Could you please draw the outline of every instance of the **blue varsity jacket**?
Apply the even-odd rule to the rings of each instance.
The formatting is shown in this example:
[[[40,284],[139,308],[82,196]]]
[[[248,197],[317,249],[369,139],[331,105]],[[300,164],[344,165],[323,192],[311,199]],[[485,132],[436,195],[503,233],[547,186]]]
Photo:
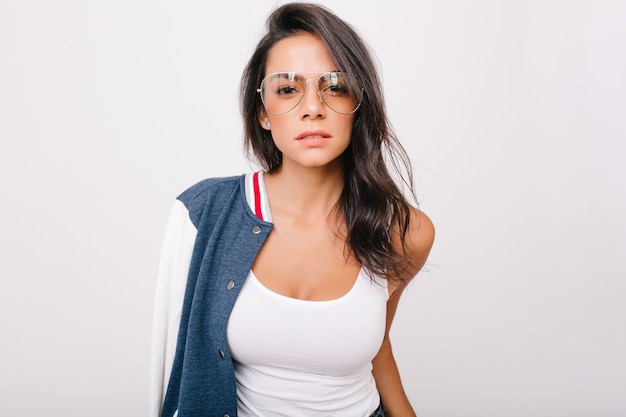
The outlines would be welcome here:
[[[162,253],[155,305],[155,320],[152,363],[153,373],[151,417],[233,417],[237,415],[237,401],[235,376],[226,336],[228,319],[238,294],[251,268],[257,254],[272,229],[272,223],[263,220],[259,207],[260,199],[265,197],[259,194],[257,177],[244,176],[209,179],[194,185],[179,196],[171,213]],[[257,204],[256,215],[253,209],[255,199]]]

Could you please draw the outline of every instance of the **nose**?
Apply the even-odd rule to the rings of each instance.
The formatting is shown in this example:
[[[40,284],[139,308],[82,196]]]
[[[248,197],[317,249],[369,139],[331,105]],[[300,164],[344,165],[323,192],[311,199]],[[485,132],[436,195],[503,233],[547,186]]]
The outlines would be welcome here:
[[[324,117],[326,109],[320,93],[315,79],[309,79],[306,83],[306,87],[304,95],[300,104],[300,110],[301,118],[313,118]]]

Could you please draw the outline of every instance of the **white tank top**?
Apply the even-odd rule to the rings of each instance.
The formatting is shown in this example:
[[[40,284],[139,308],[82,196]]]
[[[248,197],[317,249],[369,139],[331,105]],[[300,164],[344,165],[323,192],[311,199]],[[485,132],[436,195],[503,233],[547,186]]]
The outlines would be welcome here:
[[[242,288],[229,319],[227,335],[235,367],[238,402],[238,416],[243,417],[275,416],[294,417],[367,417],[378,407],[379,397],[371,371],[371,362],[381,346],[385,329],[388,290],[386,280],[376,277],[372,280],[362,269],[351,290],[340,298],[327,301],[307,301],[284,296],[267,289],[251,272]]]

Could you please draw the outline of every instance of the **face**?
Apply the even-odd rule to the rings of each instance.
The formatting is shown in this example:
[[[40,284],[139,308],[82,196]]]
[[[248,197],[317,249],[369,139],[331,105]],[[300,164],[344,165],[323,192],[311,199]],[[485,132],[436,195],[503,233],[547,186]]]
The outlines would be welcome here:
[[[295,72],[303,74],[308,80],[304,96],[295,108],[283,114],[273,114],[262,109],[259,115],[259,121],[263,129],[270,130],[275,144],[283,155],[281,170],[288,169],[294,165],[308,167],[341,166],[340,159],[350,142],[354,114],[339,114],[328,107],[319,98],[316,81],[321,73],[342,70],[334,64],[321,40],[310,34],[293,35],[276,43],[269,51],[266,64],[265,75],[281,72]]]

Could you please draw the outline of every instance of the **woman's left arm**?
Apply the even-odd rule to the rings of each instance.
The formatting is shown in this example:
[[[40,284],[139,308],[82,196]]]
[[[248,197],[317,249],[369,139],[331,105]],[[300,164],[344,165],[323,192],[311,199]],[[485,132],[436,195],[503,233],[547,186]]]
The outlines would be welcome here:
[[[404,278],[406,283],[398,285],[390,283],[392,290],[387,306],[387,314],[385,335],[381,348],[373,361],[373,373],[377,387],[381,396],[386,415],[390,417],[415,417],[416,415],[403,388],[398,368],[393,355],[389,334],[392,322],[402,293],[407,284],[419,271],[426,261],[434,240],[434,227],[428,216],[415,208],[411,214],[411,219],[406,241],[406,250],[410,260],[410,265]]]

